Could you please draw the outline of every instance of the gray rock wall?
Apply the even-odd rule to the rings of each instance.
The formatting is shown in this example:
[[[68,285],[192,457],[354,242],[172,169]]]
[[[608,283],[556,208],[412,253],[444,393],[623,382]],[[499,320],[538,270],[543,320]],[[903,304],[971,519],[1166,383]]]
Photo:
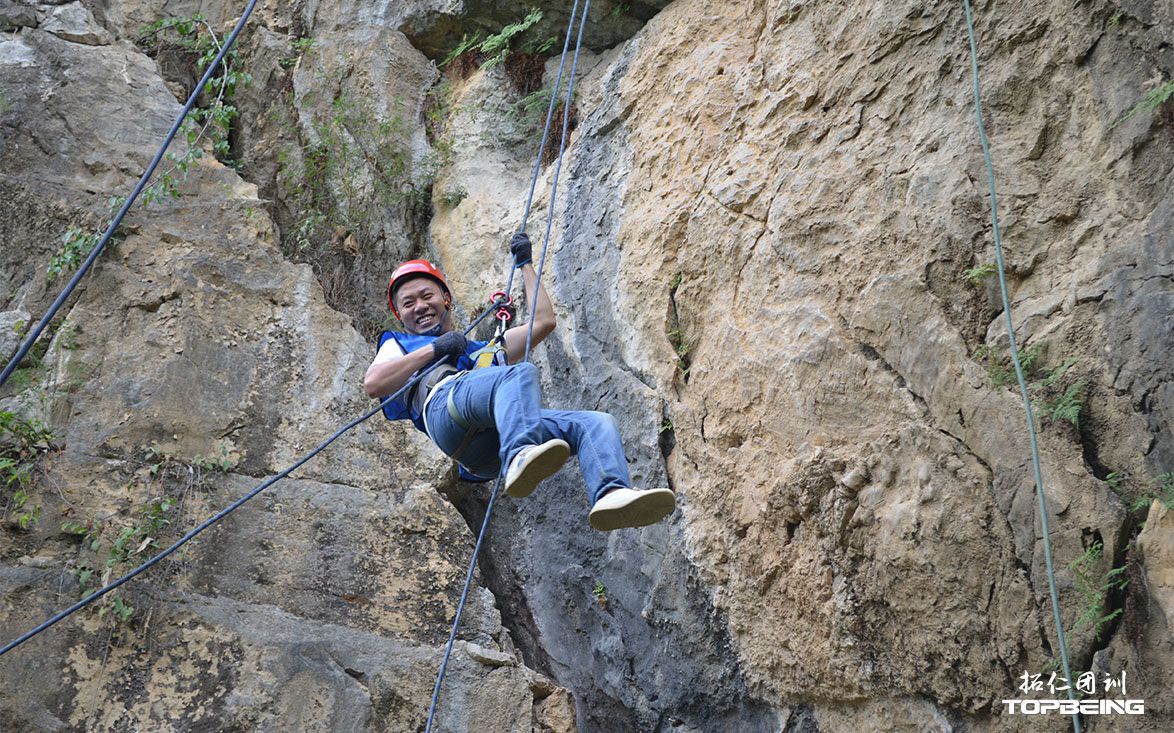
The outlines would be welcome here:
[[[1068,722],[1001,715],[1021,673],[1047,671],[1056,654],[1022,408],[1005,379],[1003,318],[992,279],[965,273],[993,261],[984,172],[973,121],[965,27],[959,4],[680,1],[599,5],[581,67],[575,129],[559,185],[546,275],[561,327],[536,353],[549,405],[616,415],[637,485],[674,487],[681,509],[659,526],[604,535],[588,529],[582,483],[572,463],[528,500],[499,502],[442,707],[442,730],[1062,730]],[[442,76],[433,66],[465,28],[494,30],[523,11],[510,3],[264,3],[240,48],[253,80],[241,90],[233,148],[240,174],[206,158],[173,200],[136,213],[79,296],[22,392],[6,387],[0,407],[44,419],[61,451],[45,460],[35,499],[43,514],[31,531],[7,523],[0,538],[4,636],[15,636],[76,596],[80,568],[103,561],[114,538],[162,491],[182,498],[169,537],[231,500],[369,405],[358,386],[381,321],[385,271],[403,257],[428,256],[447,268],[463,316],[505,282],[507,240],[523,210],[537,134],[501,68]],[[1076,667],[1127,674],[1149,709],[1144,719],[1091,719],[1092,730],[1167,730],[1169,566],[1159,494],[1170,467],[1169,366],[1174,138],[1169,107],[1123,118],[1153,85],[1174,78],[1170,15],[1159,2],[979,6],[975,11],[1016,329],[1024,348],[1038,355],[1032,378],[1063,612]],[[85,614],[0,661],[16,683],[0,699],[0,722],[12,729],[418,730],[487,491],[450,482],[446,461],[408,427],[369,423],[128,591],[132,621],[115,624],[112,609]],[[126,42],[142,22],[200,11],[221,29],[240,11],[231,3],[121,3],[5,12],[0,64],[1,203],[0,308],[36,313],[56,291],[43,266],[67,226],[100,223],[107,197],[127,191],[176,108],[177,77]],[[528,231],[544,231],[554,169],[543,168]],[[1089,602],[1085,591],[1120,567],[1130,586]],[[96,550],[58,527],[85,518],[103,530]],[[1069,388],[1081,403],[1075,423],[1048,414]],[[1100,632],[1077,618],[1115,615]],[[553,22],[565,4],[543,4]]]

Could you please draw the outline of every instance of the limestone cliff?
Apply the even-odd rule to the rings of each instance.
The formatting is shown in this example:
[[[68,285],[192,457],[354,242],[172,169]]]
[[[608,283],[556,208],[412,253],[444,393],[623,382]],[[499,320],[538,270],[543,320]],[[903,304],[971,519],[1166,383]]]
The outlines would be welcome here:
[[[983,166],[973,116],[966,31],[961,2],[594,2],[573,111],[575,125],[557,193],[545,166],[528,230],[542,233],[551,195],[556,203],[547,279],[561,326],[536,354],[548,404],[612,412],[620,421],[636,483],[674,487],[681,507],[667,523],[604,535],[588,529],[582,481],[571,465],[524,502],[499,502],[441,706],[442,731],[711,731],[1066,730],[1067,718],[1005,715],[1023,672],[1048,674],[1058,663],[1022,405],[1009,380]],[[464,317],[505,281],[507,235],[518,226],[538,145],[533,92],[551,84],[558,57],[537,49],[565,23],[568,3],[537,2],[545,17],[517,37],[514,60],[496,66],[472,51],[437,69],[458,45],[521,20],[531,4],[448,0],[318,3],[261,3],[232,63],[252,76],[235,88],[228,146],[174,176],[178,193],[136,209],[36,356],[0,394],[6,455],[29,461],[28,500],[18,507],[11,485],[0,543],[1,632],[12,638],[285,466],[369,406],[359,384],[385,316],[385,274],[399,259],[426,255],[447,269]],[[976,4],[978,38],[1016,330],[1029,362],[1064,619],[1076,667],[1128,678],[1129,697],[1146,699],[1145,717],[1089,716],[1089,731],[1170,729],[1174,476],[1170,380],[1174,260],[1174,100],[1144,104],[1174,78],[1174,10],[1151,0]],[[487,493],[449,478],[447,461],[409,426],[370,421],[111,601],[54,628],[1,659],[0,725],[11,730],[420,730]],[[199,13],[220,38],[242,9],[229,0],[0,2],[0,347],[44,309],[62,283],[46,270],[67,229],[100,226],[111,197],[128,193],[195,81],[192,49],[143,39],[142,26]]]

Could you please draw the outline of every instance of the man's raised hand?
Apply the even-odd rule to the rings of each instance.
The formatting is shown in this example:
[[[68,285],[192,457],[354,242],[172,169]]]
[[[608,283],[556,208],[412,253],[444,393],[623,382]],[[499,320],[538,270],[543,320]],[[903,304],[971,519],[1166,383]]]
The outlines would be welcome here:
[[[513,235],[510,244],[510,250],[514,257],[514,263],[516,267],[520,267],[532,261],[532,245],[527,235],[523,232],[518,232]]]

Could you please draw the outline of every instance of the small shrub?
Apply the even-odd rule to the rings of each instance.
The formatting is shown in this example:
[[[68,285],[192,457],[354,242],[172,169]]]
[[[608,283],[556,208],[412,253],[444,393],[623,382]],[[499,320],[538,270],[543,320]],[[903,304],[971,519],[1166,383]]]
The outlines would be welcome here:
[[[985,279],[997,273],[997,268],[995,264],[990,263],[986,263],[976,267],[968,269],[963,272],[963,278],[973,285],[981,284]]]
[[[1174,79],[1165,83],[1160,83],[1154,80],[1154,87],[1147,92],[1144,97],[1112,125],[1110,129],[1139,114],[1149,114],[1163,108],[1174,99]]]
[[[191,462],[192,466],[206,472],[215,472],[226,473],[237,466],[237,461],[230,456],[227,446],[221,443],[215,453],[208,456],[198,455],[193,458]]]
[[[1126,475],[1115,471],[1107,474],[1105,480],[1110,489],[1115,493],[1119,493]]]
[[[1086,549],[1084,553],[1069,564],[1069,569],[1074,573],[1075,587],[1083,600],[1081,611],[1073,628],[1074,631],[1091,627],[1094,637],[1099,638],[1107,625],[1122,613],[1123,609],[1119,608],[1110,610],[1105,609],[1112,593],[1127,588],[1128,578],[1125,567],[1109,569],[1105,571],[1098,570],[1103,558],[1103,544],[1098,541]]]
[[[608,600],[607,590],[604,584],[600,581],[596,581],[593,588],[592,593],[600,607],[607,608]]]
[[[278,61],[279,66],[284,69],[289,69],[296,65],[300,59],[311,51],[315,43],[314,38],[302,37],[293,41],[291,45],[291,55],[283,57]]]
[[[541,20],[543,15],[539,9],[532,9],[521,21],[505,25],[499,32],[482,38],[480,30],[470,35],[463,35],[461,42],[445,56],[438,66],[459,78],[466,78],[477,67],[489,69],[505,62],[513,50],[514,43],[517,39]],[[521,46],[517,51],[530,56],[537,56],[546,52],[555,42],[554,37],[545,39],[532,39]]]
[[[513,39],[528,30],[542,19],[543,15],[539,9],[532,9],[522,21],[505,25],[499,33],[489,36],[479,44],[479,49],[484,58],[482,62],[482,68],[489,69],[504,62],[511,49]]]
[[[1131,507],[1132,512],[1143,511],[1148,509],[1155,500],[1159,501],[1169,510],[1174,510],[1174,472],[1167,472],[1156,477],[1152,483],[1150,490],[1137,499]]]
[[[41,507],[30,503],[34,477],[38,464],[51,447],[52,434],[38,422],[8,411],[0,411],[0,495],[4,502],[4,512],[8,520],[23,531],[35,526],[40,519]]]
[[[1069,386],[1063,393],[1046,403],[1045,410],[1052,420],[1069,422],[1075,427],[1079,428],[1079,417],[1083,407],[1083,395],[1086,385],[1086,381],[1079,381]]]
[[[448,189],[439,196],[440,203],[449,209],[456,208],[468,195],[467,190],[458,187]]]
[[[101,234],[97,232],[88,232],[80,227],[72,227],[63,234],[61,248],[50,258],[47,268],[47,274],[50,279],[56,279],[64,272],[71,272],[77,269],[84,259],[97,244],[100,238]]]
[[[472,36],[463,35],[461,40],[437,66],[442,69],[447,69],[455,64],[460,59],[471,59],[470,63],[460,65],[460,69],[449,69],[455,71],[457,76],[464,78],[477,66],[476,57],[478,50],[483,39],[480,31],[475,31]]]

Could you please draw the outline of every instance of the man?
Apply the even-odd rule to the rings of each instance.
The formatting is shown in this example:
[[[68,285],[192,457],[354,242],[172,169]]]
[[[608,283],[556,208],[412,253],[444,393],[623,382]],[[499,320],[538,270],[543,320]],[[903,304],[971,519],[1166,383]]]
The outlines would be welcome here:
[[[599,412],[543,410],[536,367],[523,359],[528,330],[525,324],[506,329],[500,349],[482,342],[468,341],[452,324],[452,295],[440,270],[423,259],[402,263],[393,273],[388,286],[389,307],[409,333],[384,332],[377,356],[365,374],[364,388],[372,398],[382,398],[397,391],[419,370],[441,357],[448,362],[431,372],[409,394],[385,406],[388,419],[410,419],[444,451],[481,479],[495,476],[506,466],[505,492],[516,499],[528,496],[542,480],[556,472],[572,452],[578,456],[592,508],[588,517],[592,526],[603,531],[651,524],[667,516],[675,508],[675,495],[668,489],[639,490],[632,488],[616,422],[609,414]],[[553,331],[556,321],[552,305],[531,264],[531,243],[523,232],[515,235],[510,246],[522,274],[528,303],[535,303],[532,344],[537,345]],[[482,355],[491,365],[475,369],[474,364]]]

